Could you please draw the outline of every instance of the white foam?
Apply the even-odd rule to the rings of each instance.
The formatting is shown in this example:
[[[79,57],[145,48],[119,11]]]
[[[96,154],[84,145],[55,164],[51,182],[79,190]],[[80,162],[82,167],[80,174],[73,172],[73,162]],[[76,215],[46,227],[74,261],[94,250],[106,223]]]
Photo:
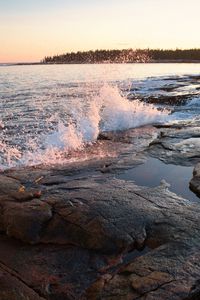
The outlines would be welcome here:
[[[2,144],[3,146],[0,145],[2,161],[0,163],[2,169],[23,165],[51,164],[60,163],[67,161],[69,153],[83,149],[85,145],[87,145],[96,141],[100,131],[124,130],[154,123],[162,122],[166,121],[168,112],[159,110],[151,104],[146,104],[137,100],[132,101],[132,102],[123,97],[116,86],[111,86],[106,84],[101,87],[98,95],[92,97],[85,107],[81,107],[73,108],[71,112],[71,121],[66,124],[61,120],[58,121],[57,128],[51,133],[42,135],[36,140],[29,140],[25,146],[23,152],[20,152],[17,147],[10,147]]]
[[[116,87],[112,87],[108,85],[104,85],[100,92],[99,98],[99,102],[102,101],[102,105],[101,120],[102,124],[100,129],[106,131],[119,130],[123,130],[137,127],[149,124],[161,122],[166,121],[166,117],[169,113],[166,111],[162,111],[158,110],[155,106],[151,104],[147,104],[138,100],[131,101],[121,96],[119,91]]]
[[[5,143],[1,141],[0,142],[0,171],[10,167],[15,167],[18,162],[20,162],[20,161],[22,157],[22,153],[16,148],[18,147],[10,146],[9,146]]]

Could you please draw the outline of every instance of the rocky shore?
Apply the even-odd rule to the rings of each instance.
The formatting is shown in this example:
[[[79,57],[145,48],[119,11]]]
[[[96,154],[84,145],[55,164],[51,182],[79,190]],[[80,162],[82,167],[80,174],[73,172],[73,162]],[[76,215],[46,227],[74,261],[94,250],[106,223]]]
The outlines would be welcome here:
[[[94,300],[98,299],[121,300],[143,299],[147,300],[166,299],[200,299],[200,203],[195,203],[172,192],[165,181],[155,188],[137,186],[134,182],[117,179],[115,175],[145,162],[149,155],[168,163],[190,166],[196,165],[190,184],[191,190],[200,195],[200,182],[199,147],[200,135],[198,123],[196,127],[187,124],[180,126],[175,125],[139,128],[124,132],[102,133],[97,143],[86,150],[94,153],[97,148],[99,153],[108,150],[112,155],[61,166],[45,168],[41,166],[7,171],[0,174],[0,300],[42,299],[55,300]]]

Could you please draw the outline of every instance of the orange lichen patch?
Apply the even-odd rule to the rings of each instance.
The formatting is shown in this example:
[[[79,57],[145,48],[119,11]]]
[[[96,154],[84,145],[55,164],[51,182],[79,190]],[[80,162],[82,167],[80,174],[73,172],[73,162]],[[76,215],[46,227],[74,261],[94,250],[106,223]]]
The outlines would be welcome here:
[[[21,185],[18,190],[18,192],[22,193],[25,192],[25,186]]]

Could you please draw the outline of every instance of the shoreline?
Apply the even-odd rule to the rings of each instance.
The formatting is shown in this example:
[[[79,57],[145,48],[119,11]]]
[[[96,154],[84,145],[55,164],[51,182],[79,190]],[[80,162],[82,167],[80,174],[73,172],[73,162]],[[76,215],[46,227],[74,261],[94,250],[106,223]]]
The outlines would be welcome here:
[[[162,148],[166,151],[165,157],[177,161],[177,154],[181,160],[180,164],[196,165],[194,175],[190,183],[191,188],[200,195],[200,168],[196,163],[195,157],[197,154],[193,148],[187,156],[174,147],[172,152],[167,145],[184,138],[191,129],[187,124],[180,129],[173,126],[169,128],[149,127],[149,135],[143,138],[147,141],[137,153],[133,144],[127,144],[127,141],[138,143],[137,137],[143,133],[134,129],[117,134],[109,133],[101,136],[100,142],[113,148],[117,146],[119,152],[117,156],[67,165],[62,165],[52,168],[32,167],[15,170],[8,170],[0,175],[0,204],[2,209],[0,215],[1,240],[0,259],[0,274],[5,280],[0,291],[0,296],[7,295],[12,291],[11,300],[19,299],[22,293],[31,300],[68,299],[68,295],[77,300],[111,299],[134,299],[150,297],[167,300],[169,295],[173,299],[199,299],[200,291],[194,287],[198,284],[200,263],[199,256],[200,237],[199,226],[200,205],[184,198],[171,191],[168,184],[164,179],[157,187],[137,186],[135,182],[116,178],[116,174],[132,169],[144,164],[146,159],[151,156],[162,158]],[[193,132],[198,136],[198,126]],[[157,138],[152,138],[157,131]],[[171,156],[166,155],[170,150]]]
[[[0,67],[10,66],[14,66],[39,65],[70,65],[89,64],[93,65],[100,64],[156,64],[168,64],[175,63],[173,64],[180,63],[180,64],[191,63],[200,64],[200,60],[186,60],[182,59],[180,60],[152,60],[148,62],[128,62],[124,63],[112,62],[106,62],[96,63],[90,62],[92,63],[86,62],[56,62],[52,63],[34,62],[28,62],[10,63],[0,63]]]
[[[13,300],[24,298],[32,300],[61,300],[65,299],[88,300],[121,300],[153,299],[158,300],[189,300],[200,299],[199,279],[200,261],[200,198],[200,120],[194,118],[191,122],[186,118],[177,123],[177,116],[170,122],[155,120],[146,125],[142,122],[134,128],[104,131],[100,130],[95,142],[75,151],[63,153],[63,158],[69,158],[69,162],[61,160],[54,164],[49,163],[32,166],[23,166],[5,170],[0,174],[0,299]],[[189,109],[188,102],[197,104],[195,97],[200,96],[200,82],[199,69],[197,65],[198,75],[187,75],[183,78],[175,77],[166,77],[158,84],[157,80],[152,80],[149,85],[135,86],[127,99],[139,98],[142,102],[169,106],[171,114]],[[40,68],[34,70],[28,66],[25,70],[13,68],[10,70],[5,68],[2,73],[37,73],[38,70],[49,74],[50,68]],[[195,116],[199,108],[195,106],[190,111],[190,116]],[[30,105],[26,111],[23,104],[23,112],[30,114]],[[145,86],[149,87],[145,95],[141,93]],[[129,105],[128,112],[136,112]],[[77,66],[77,70],[90,68]],[[113,102],[112,108],[121,103]],[[19,90],[11,88],[12,94]],[[24,92],[22,100],[28,98]],[[20,101],[14,101],[19,108]],[[31,92],[40,86],[37,81],[36,87]],[[159,69],[166,69],[162,64]],[[179,69],[176,64],[172,69]],[[146,116],[143,111],[142,119]],[[146,66],[153,70],[153,66]],[[129,68],[136,69],[136,65]],[[70,73],[73,68],[68,67]]]

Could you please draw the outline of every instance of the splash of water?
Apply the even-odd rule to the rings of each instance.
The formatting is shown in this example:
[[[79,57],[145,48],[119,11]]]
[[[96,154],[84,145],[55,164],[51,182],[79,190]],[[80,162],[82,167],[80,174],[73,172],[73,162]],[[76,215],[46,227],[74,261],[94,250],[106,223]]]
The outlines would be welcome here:
[[[146,104],[137,100],[131,102],[121,95],[117,87],[104,84],[97,95],[92,97],[87,105],[84,109],[82,107],[72,108],[70,121],[66,124],[61,120],[58,121],[56,130],[50,133],[42,134],[37,140],[31,139],[26,144],[23,151],[14,146],[10,147],[4,143],[0,143],[0,169],[2,169],[24,165],[51,164],[67,162],[73,155],[73,151],[82,150],[87,145],[95,142],[98,136],[101,131],[109,131],[124,130],[158,122],[165,122],[167,117],[168,112],[159,110],[150,104]]]
[[[120,130],[124,130],[158,122],[162,122],[166,121],[166,117],[168,113],[167,111],[161,111],[157,109],[154,105],[144,103],[138,100],[130,101],[124,97],[120,95],[119,91],[116,87],[112,87],[108,85],[104,85],[101,90],[99,97],[98,102],[103,101],[102,104],[101,121],[101,125],[100,129],[104,131]]]

